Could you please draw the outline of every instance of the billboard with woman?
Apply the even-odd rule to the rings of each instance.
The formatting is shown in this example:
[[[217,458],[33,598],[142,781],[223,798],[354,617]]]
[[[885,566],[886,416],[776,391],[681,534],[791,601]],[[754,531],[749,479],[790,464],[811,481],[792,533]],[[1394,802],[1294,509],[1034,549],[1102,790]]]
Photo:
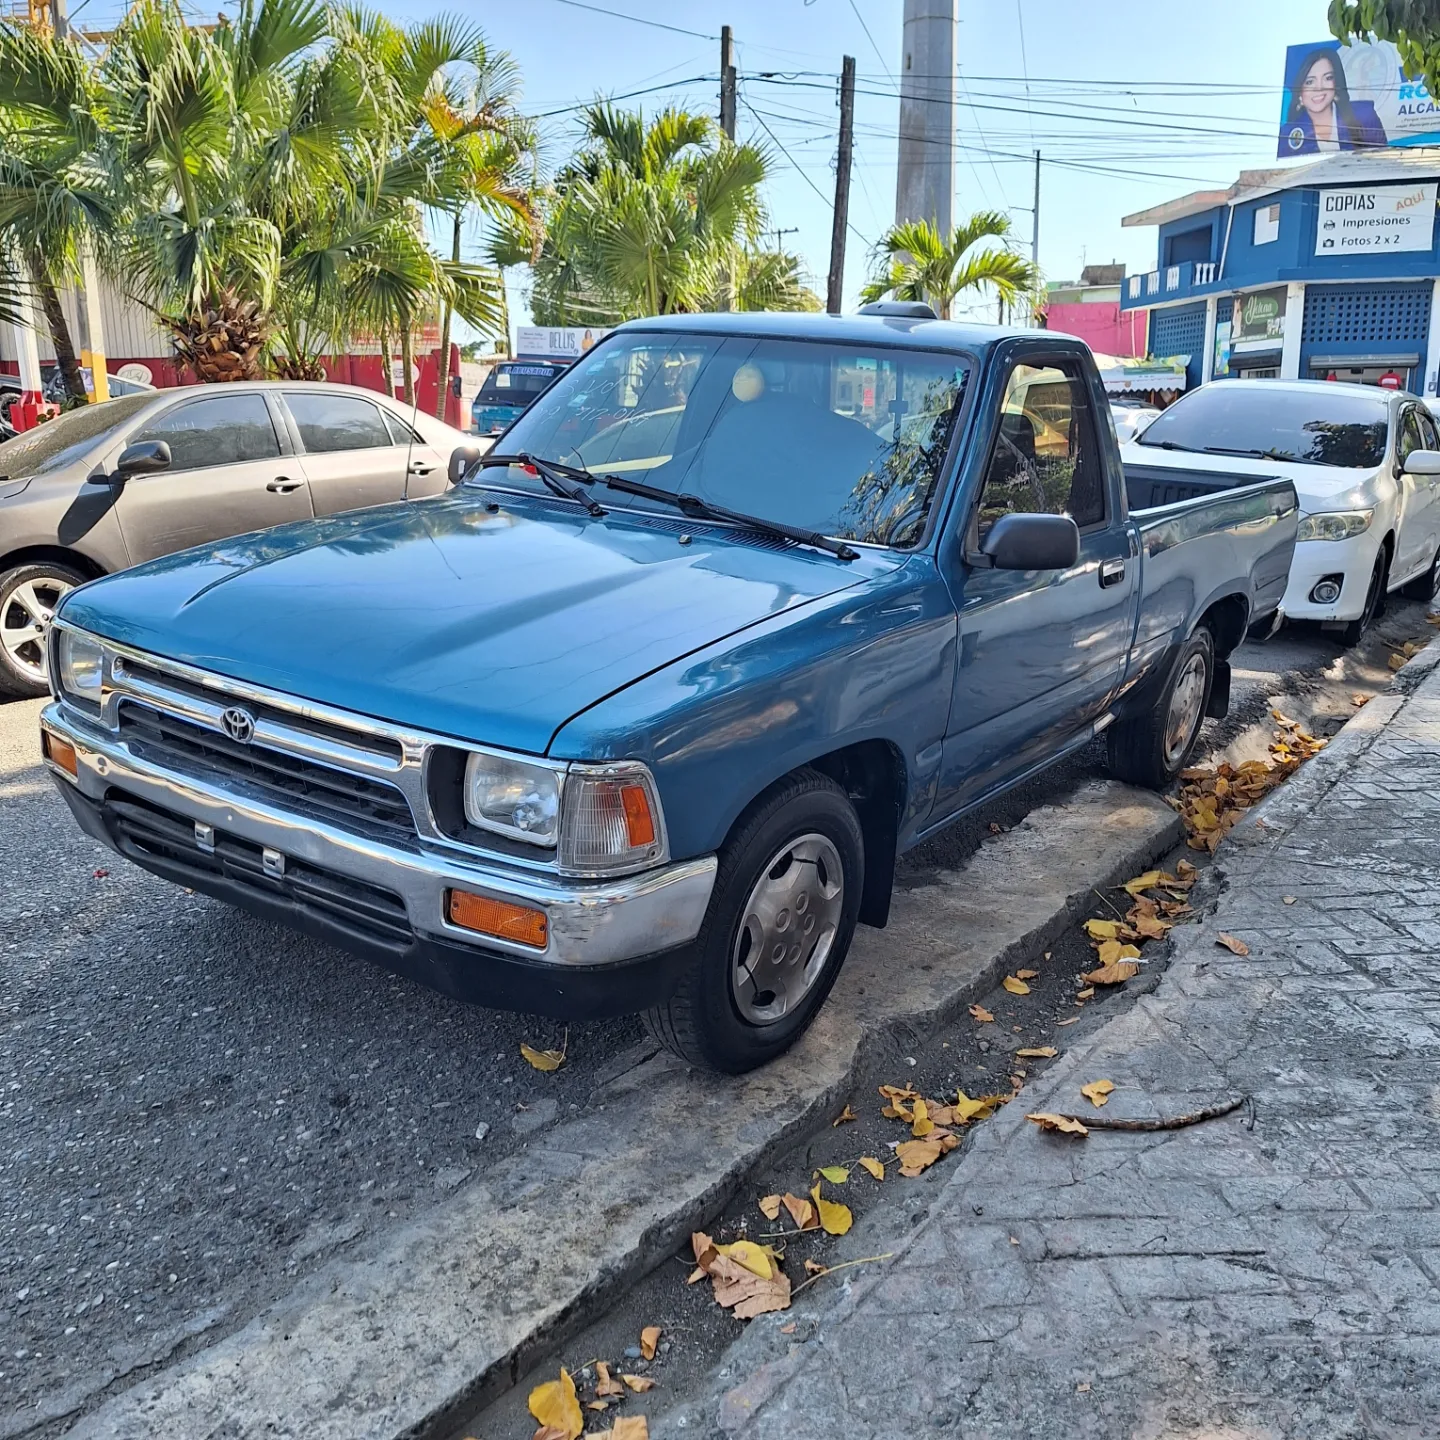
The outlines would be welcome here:
[[[1440,112],[1423,82],[1405,76],[1395,46],[1388,42],[1340,45],[1332,39],[1287,48],[1281,121],[1277,153],[1282,159],[1366,148],[1440,143]]]

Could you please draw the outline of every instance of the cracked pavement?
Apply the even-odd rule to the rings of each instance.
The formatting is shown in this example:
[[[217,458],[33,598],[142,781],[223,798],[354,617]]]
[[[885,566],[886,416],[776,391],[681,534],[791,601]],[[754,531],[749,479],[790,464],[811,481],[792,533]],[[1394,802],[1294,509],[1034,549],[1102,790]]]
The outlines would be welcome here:
[[[1333,744],[1234,833],[1205,882],[1203,923],[1174,931],[1175,955],[1157,987],[1062,1056],[1016,1103],[979,1130],[917,1224],[895,1209],[877,1209],[863,1245],[897,1257],[748,1327],[695,1397],[658,1420],[657,1434],[742,1435],[747,1440],[830,1434],[861,1440],[940,1435],[963,1440],[1113,1440],[1420,1440],[1438,1433],[1440,1333],[1440,898],[1433,862],[1440,837],[1440,654],[1420,656]],[[1180,1129],[1136,1133],[1093,1130],[1087,1140],[1040,1133],[1025,1111],[1096,1114],[1078,1088],[1101,1077],[1116,1083],[1105,1117],[1171,1118],[1238,1094],[1254,1100],[1227,1116]],[[1250,954],[1238,957],[1215,941],[1220,930],[1246,941]]]

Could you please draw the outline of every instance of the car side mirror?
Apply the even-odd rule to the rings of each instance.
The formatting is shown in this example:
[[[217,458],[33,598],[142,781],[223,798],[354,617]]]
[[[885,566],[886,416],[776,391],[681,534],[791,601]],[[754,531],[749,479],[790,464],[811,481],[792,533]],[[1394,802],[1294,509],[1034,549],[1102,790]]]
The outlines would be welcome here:
[[[1002,516],[992,525],[982,546],[982,553],[989,557],[992,568],[1025,571],[1064,570],[1075,566],[1079,560],[1080,540],[1078,528],[1070,516],[1039,513],[1015,513]]]
[[[468,444],[457,447],[453,450],[448,463],[449,484],[453,486],[459,484],[469,469],[482,455],[482,449],[478,445]]]
[[[172,462],[171,449],[166,441],[141,441],[125,446],[117,460],[115,474],[112,478],[112,484],[121,485],[132,475],[161,471],[169,468]]]
[[[1403,471],[1413,475],[1431,477],[1440,476],[1440,450],[1417,449],[1411,452],[1404,463]]]

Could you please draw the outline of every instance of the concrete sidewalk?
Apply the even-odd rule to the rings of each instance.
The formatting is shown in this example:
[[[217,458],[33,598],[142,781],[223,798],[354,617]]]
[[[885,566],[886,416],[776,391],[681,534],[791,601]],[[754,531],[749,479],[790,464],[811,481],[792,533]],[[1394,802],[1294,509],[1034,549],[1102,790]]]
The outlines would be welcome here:
[[[923,1224],[894,1220],[897,1260],[869,1268],[787,1342],[779,1328],[798,1312],[754,1322],[705,1399],[657,1433],[741,1434],[748,1440],[817,1436],[985,1439],[1149,1436],[1149,1440],[1413,1440],[1440,1435],[1440,738],[1440,646],[1416,659],[1330,746],[1232,835],[1206,885],[1214,909],[1199,926],[1176,930],[1176,953],[1158,987],[1066,1055],[973,1139]],[[1079,1085],[1104,1077],[1117,1085],[1105,1116],[1170,1117],[1243,1093],[1255,1104],[1191,1128],[1152,1133],[1094,1132],[1085,1140],[1039,1133],[1024,1111],[1087,1112]],[[1215,943],[1222,930],[1248,942],[1248,958]]]

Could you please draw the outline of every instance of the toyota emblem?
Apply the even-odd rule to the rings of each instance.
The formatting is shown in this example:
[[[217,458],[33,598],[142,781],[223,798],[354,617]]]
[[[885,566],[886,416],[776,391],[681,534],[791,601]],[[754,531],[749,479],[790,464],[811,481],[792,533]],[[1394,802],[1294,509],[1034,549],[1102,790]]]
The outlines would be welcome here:
[[[255,718],[242,708],[233,707],[225,710],[221,716],[221,726],[225,734],[235,742],[247,744],[252,740],[255,730]]]

